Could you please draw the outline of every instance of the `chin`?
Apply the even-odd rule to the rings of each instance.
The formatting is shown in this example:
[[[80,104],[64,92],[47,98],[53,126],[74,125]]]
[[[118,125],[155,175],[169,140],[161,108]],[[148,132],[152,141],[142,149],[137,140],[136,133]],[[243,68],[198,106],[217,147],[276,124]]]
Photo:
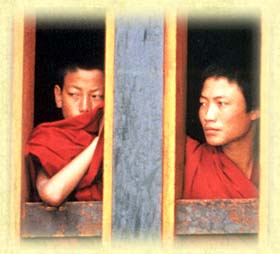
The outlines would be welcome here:
[[[207,138],[206,136],[206,142],[208,145],[215,146],[222,146],[223,144],[224,143],[220,140],[215,138]]]

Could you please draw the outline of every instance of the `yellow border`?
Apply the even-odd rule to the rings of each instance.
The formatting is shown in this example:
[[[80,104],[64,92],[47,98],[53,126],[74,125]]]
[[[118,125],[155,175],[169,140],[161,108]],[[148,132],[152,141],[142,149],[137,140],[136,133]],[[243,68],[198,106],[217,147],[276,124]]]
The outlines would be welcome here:
[[[103,200],[102,235],[103,242],[106,243],[111,240],[112,216],[112,193],[113,159],[113,130],[114,96],[114,62],[115,34],[115,18],[113,12],[108,11],[106,17],[106,37],[105,60],[105,71],[106,75],[105,84],[105,110],[104,145],[104,168],[103,183],[104,187]]]

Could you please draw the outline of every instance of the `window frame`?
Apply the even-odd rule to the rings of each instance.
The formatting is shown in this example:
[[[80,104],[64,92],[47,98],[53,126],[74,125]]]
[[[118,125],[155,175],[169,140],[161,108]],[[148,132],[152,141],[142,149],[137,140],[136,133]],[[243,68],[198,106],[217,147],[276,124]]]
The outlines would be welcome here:
[[[181,130],[185,127],[180,116],[176,115],[180,105],[185,105],[183,96],[183,92],[184,87],[179,86],[185,83],[182,79],[182,65],[178,61],[179,51],[177,51],[186,39],[179,40],[179,34],[180,26],[178,22],[177,12],[170,12],[166,15],[165,34],[165,71],[170,62],[169,71],[165,73],[164,81],[165,85],[164,108],[164,133],[163,137],[164,147],[163,157],[164,162],[163,165],[162,232],[162,236],[163,240],[174,239],[176,235],[176,227],[181,225],[176,225],[176,205],[182,201],[175,201],[180,195],[182,185],[175,185],[181,178],[183,169],[182,166],[182,144],[177,144],[182,134]],[[24,166],[23,155],[24,145],[32,129],[31,120],[33,116],[33,107],[32,103],[34,84],[34,74],[30,66],[34,65],[34,56],[31,50],[35,48],[35,34],[34,26],[35,22],[35,17],[28,17],[28,23],[26,18],[23,14],[15,23],[14,36],[14,71],[13,92],[14,96],[13,105],[14,118],[13,125],[13,150],[14,154],[15,184],[16,188],[13,203],[17,204],[16,221],[16,233],[24,237],[22,218],[26,217],[27,206],[32,206],[26,202],[27,192],[26,180],[25,176],[26,170]],[[105,119],[105,150],[104,159],[105,163],[104,168],[104,187],[106,184],[103,206],[102,229],[101,237],[106,241],[111,240],[112,210],[112,149],[113,103],[113,86],[107,86],[105,93],[106,100]],[[106,42],[105,59],[106,83],[113,84],[114,76],[114,33],[115,29],[114,24],[114,14],[109,12],[106,15]],[[262,190],[260,204],[260,216],[262,217],[266,214],[264,208],[267,201],[264,190]],[[265,81],[265,73],[268,71],[261,67],[261,84]],[[266,151],[261,146],[261,165],[264,165],[264,158]],[[263,235],[263,229],[265,226],[265,222],[261,221],[259,228],[259,235]],[[262,172],[261,177],[261,185],[265,186],[266,175]],[[262,37],[261,46],[261,53],[262,59],[265,54],[263,47],[264,37]],[[253,200],[253,206],[257,208],[258,200]],[[242,209],[241,205],[237,203],[236,209]],[[262,22],[261,30],[262,34],[265,26]],[[175,125],[169,126],[170,121],[174,121]],[[173,111],[167,112],[167,109],[174,107]],[[41,209],[41,204],[37,204],[37,209]],[[264,139],[261,134],[261,145]],[[261,126],[264,126],[264,121],[261,121]],[[260,85],[262,90],[264,86]],[[246,231],[238,233],[246,233]],[[178,186],[175,191],[175,186]]]
[[[176,11],[168,13],[166,17],[165,50],[165,71],[165,77],[164,116],[164,140],[163,173],[164,177],[163,182],[163,227],[162,236],[164,241],[174,240],[176,236],[226,234],[255,234],[262,235],[259,223],[259,210],[265,200],[253,199],[231,199],[199,200],[190,200],[182,199],[183,170],[181,162],[185,153],[185,145],[183,148],[179,140],[185,140],[185,127],[184,123],[186,108],[186,76],[183,75],[187,65],[187,61],[182,61],[182,55],[186,56],[187,40],[187,27],[183,23],[188,24],[184,17],[180,17]],[[217,227],[210,226],[213,221],[208,221],[214,218],[216,219]],[[261,54],[263,54],[262,41],[260,41],[260,46]],[[263,33],[263,22],[260,28]],[[263,78],[263,73],[258,74]],[[263,164],[261,155],[261,166]],[[196,216],[191,213],[195,212]],[[260,149],[261,153],[264,150]]]
[[[36,28],[36,15],[34,14],[27,16],[23,13],[14,23],[14,33],[16,37],[14,41],[14,47],[15,57],[14,62],[15,66],[14,81],[14,89],[22,89],[13,93],[18,95],[14,102],[14,106],[17,110],[16,119],[18,119],[17,126],[17,133],[16,138],[22,142],[15,142],[20,144],[20,159],[17,165],[17,185],[21,187],[17,189],[17,198],[20,205],[19,214],[17,214],[17,234],[24,238],[57,237],[102,237],[102,220],[104,219],[102,215],[102,201],[66,202],[57,208],[48,206],[42,202],[29,202],[29,188],[27,162],[24,157],[24,147],[33,128],[34,114],[34,92],[35,62]],[[108,74],[105,78],[105,83],[111,83],[113,69],[108,65],[113,58],[113,55],[106,54],[106,52],[112,52],[114,37],[114,25],[112,13],[106,13],[105,21],[105,53],[106,63],[105,70]],[[112,134],[110,134],[110,129],[106,127],[104,131],[105,149],[109,153],[103,153],[107,161],[104,166],[104,181],[109,182],[106,175],[107,169],[111,165],[109,151],[112,142],[107,143]],[[112,126],[112,115],[107,107],[104,118],[105,125]],[[113,95],[110,88],[105,91],[106,102],[109,106],[112,102],[107,100]],[[108,224],[106,219],[105,228],[107,228]],[[22,104],[22,109],[17,106]],[[108,196],[108,191],[103,195]],[[66,224],[71,220],[71,225]],[[18,104],[18,99],[22,102]],[[44,221],[48,221],[47,225]]]

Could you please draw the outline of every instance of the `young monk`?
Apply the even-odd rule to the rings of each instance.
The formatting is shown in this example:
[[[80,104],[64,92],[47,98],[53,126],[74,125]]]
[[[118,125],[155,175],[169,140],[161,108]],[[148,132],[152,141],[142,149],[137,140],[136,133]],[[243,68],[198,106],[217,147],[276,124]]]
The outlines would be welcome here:
[[[64,120],[42,124],[35,128],[27,145],[27,153],[31,162],[31,178],[33,186],[33,200],[41,200],[51,206],[58,206],[63,202],[67,200],[102,200],[102,195],[101,172],[100,174],[103,152],[103,146],[101,120],[102,116],[104,93],[104,75],[102,69],[93,65],[73,64],[62,68],[59,72],[59,81],[54,87],[54,91],[56,106],[62,110]]]
[[[239,71],[227,69],[217,65],[212,65],[205,70],[202,79],[203,84],[200,97],[199,119],[202,126],[206,142],[204,145],[187,136],[186,147],[186,159],[184,191],[184,198],[193,199],[254,198],[258,196],[258,192],[257,187],[259,166],[258,155],[258,121],[260,113],[258,107],[258,97],[253,95],[253,89],[257,89],[257,84],[250,83]]]

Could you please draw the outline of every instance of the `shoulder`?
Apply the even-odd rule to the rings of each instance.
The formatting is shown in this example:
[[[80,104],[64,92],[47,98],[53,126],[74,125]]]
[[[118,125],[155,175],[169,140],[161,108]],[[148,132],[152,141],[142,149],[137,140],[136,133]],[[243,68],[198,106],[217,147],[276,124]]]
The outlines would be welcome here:
[[[189,136],[187,136],[186,139],[186,151],[190,151],[188,152],[192,151],[193,152],[201,147],[203,145],[197,140],[196,140]]]
[[[216,151],[216,148],[208,145],[207,143],[201,143],[197,140],[189,136],[187,136],[186,139],[186,153],[189,154],[205,152],[208,153],[208,152],[212,152]]]
[[[197,146],[202,144],[197,140],[187,135],[186,138],[186,145],[191,146]]]

